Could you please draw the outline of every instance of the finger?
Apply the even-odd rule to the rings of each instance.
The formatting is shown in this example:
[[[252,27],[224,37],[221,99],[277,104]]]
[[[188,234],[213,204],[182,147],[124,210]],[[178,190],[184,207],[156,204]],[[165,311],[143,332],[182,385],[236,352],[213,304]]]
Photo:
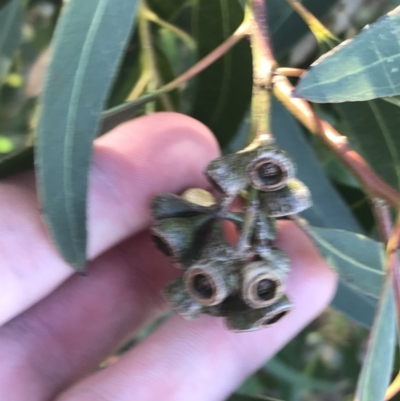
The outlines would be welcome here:
[[[323,261],[311,244],[309,238],[291,223],[285,221],[282,225],[282,235],[278,243],[292,259],[293,271],[289,278],[287,291],[294,305],[293,311],[271,328],[251,333],[232,333],[226,329],[220,318],[204,317],[189,322],[175,316],[165,323],[162,327],[113,365],[90,376],[60,397],[58,401],[87,401],[91,400],[114,401],[126,401],[130,400],[151,401],[161,398],[165,401],[222,401],[250,374],[257,369],[308,323],[319,314],[332,298],[336,285],[336,276]]]
[[[136,330],[166,310],[166,304],[161,294],[162,289],[167,282],[179,273],[176,269],[172,267],[165,257],[155,250],[147,231],[120,244],[102,255],[90,264],[90,277],[73,276],[45,299],[35,305],[0,328],[0,355],[2,362],[0,366],[0,400],[19,401],[23,400],[38,401],[50,400],[65,387],[92,371],[119,344]]]
[[[149,203],[154,195],[161,192],[179,192],[189,186],[206,186],[202,172],[209,161],[217,156],[218,152],[215,140],[206,127],[191,118],[175,113],[160,113],[150,116],[140,118],[120,126],[107,135],[96,141],[90,179],[88,210],[88,227],[89,233],[88,258],[92,259],[124,238],[143,229],[149,222]],[[1,260],[0,267],[1,284],[0,293],[0,325],[51,292],[74,271],[61,259],[50,240],[41,219],[32,174],[24,174],[14,178],[2,180],[0,184],[0,256]]]

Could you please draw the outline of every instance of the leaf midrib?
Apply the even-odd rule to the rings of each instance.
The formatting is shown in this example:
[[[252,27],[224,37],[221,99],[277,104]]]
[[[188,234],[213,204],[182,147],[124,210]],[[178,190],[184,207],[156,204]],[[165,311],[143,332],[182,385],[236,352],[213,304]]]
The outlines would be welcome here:
[[[336,256],[340,259],[347,261],[349,263],[359,267],[364,270],[366,270],[379,275],[383,275],[381,272],[368,266],[361,263],[345,254],[342,253],[332,246],[315,232],[315,230],[312,230],[312,236],[323,246],[333,254]]]

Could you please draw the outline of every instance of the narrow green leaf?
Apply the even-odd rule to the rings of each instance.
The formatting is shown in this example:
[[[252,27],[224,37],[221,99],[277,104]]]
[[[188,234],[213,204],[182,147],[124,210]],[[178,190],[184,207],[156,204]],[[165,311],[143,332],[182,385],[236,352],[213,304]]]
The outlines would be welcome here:
[[[252,61],[249,41],[242,40],[222,57],[205,70],[199,74],[195,82],[194,101],[190,115],[201,121],[213,131],[222,146],[226,145],[234,136],[250,104],[252,85]],[[193,20],[194,30],[194,36],[198,44],[197,60],[199,60],[208,54],[233,33],[243,20],[243,10],[237,1],[223,0],[198,0],[194,12]]]
[[[390,13],[380,18],[372,25],[365,28],[352,40],[341,44],[315,62],[305,74],[300,79],[295,91],[296,96],[302,97],[314,102],[339,102],[368,100],[383,97],[400,95],[400,6]]]
[[[357,386],[356,395],[355,399],[358,401],[383,401],[385,398],[385,394],[390,382],[393,366],[396,341],[396,323],[395,304],[393,290],[392,280],[387,278],[385,282],[379,302],[376,317],[371,331],[366,354]]]
[[[297,177],[309,187],[313,198],[313,206],[300,214],[313,226],[335,228],[358,233],[362,233],[362,229],[347,205],[327,177],[321,165],[304,137],[302,129],[294,118],[274,97],[272,103],[272,131],[276,139],[277,145],[289,153],[297,165]],[[340,281],[336,295],[331,305],[354,320],[366,326],[370,326],[375,312],[375,303]]]
[[[394,105],[379,99],[363,102],[345,103],[336,105],[337,109],[343,118],[347,129],[345,133],[351,141],[351,145],[365,158],[372,167],[383,179],[396,188],[400,190],[400,137],[398,134],[398,128],[400,124],[400,108]]]
[[[23,4],[21,0],[11,0],[0,9],[0,81],[0,85],[2,84],[5,76],[8,72],[12,62],[12,57],[20,42],[21,34],[21,29],[23,20],[24,10]]]
[[[268,18],[274,51],[278,58],[285,56],[290,49],[309,31],[307,25],[301,18],[285,0],[268,0],[266,4],[268,9]],[[304,5],[306,9],[313,13],[317,18],[321,18],[328,13],[331,8],[339,1],[337,0],[304,0],[300,2]]]
[[[329,265],[336,270],[342,280],[351,287],[367,295],[378,298],[381,290],[383,275],[382,267],[384,262],[385,253],[382,244],[372,240],[362,235],[342,230],[309,227],[309,232],[317,247],[321,254]]]
[[[119,0],[117,8],[113,0],[70,0],[66,5],[56,30],[53,43],[53,56],[48,69],[42,101],[42,111],[39,123],[36,160],[38,168],[39,190],[46,220],[53,237],[64,258],[75,268],[81,269],[85,266],[87,237],[86,228],[86,200],[88,173],[91,156],[92,143],[99,129],[100,115],[105,103],[126,44],[129,39],[134,23],[138,0]]]
[[[338,286],[335,296],[331,303],[331,307],[341,312],[351,319],[355,322],[367,328],[372,326],[374,316],[376,311],[377,299],[373,298],[362,293],[357,289],[348,285],[341,279]]]

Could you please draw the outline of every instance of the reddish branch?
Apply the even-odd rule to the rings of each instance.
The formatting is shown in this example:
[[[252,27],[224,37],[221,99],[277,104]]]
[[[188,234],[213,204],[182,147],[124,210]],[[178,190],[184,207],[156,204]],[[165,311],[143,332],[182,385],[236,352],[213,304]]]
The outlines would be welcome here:
[[[314,134],[322,139],[354,174],[363,185],[367,193],[372,197],[378,197],[384,199],[391,205],[396,208],[400,208],[400,193],[387,184],[376,174],[362,157],[348,145],[346,137],[341,134],[327,122],[321,119],[317,118],[309,103],[302,99],[292,97],[293,87],[287,79],[281,76],[274,77],[273,91],[277,98]]]

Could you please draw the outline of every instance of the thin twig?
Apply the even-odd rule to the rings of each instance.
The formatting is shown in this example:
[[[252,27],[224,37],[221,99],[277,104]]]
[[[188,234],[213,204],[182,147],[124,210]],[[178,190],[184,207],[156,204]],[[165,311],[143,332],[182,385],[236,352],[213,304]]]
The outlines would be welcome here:
[[[165,93],[179,88],[185,83],[196,76],[225,54],[232,47],[246,36],[249,32],[250,26],[250,22],[245,18],[241,24],[233,34],[228,38],[224,42],[186,71],[165,85],[154,91],[146,94],[134,100],[107,110],[102,113],[103,125],[105,121],[113,119],[113,123],[107,122],[107,130],[110,126],[115,127],[115,122],[121,123],[131,116],[131,113],[139,107],[139,105],[144,105],[149,101],[155,99]]]
[[[384,200],[380,198],[372,198],[371,201],[372,209],[380,236],[383,242],[387,245],[391,236],[392,230],[392,222],[390,214],[390,209],[388,203]]]
[[[221,57],[231,48],[248,34],[250,26],[249,20],[245,19],[235,32],[220,45],[216,48],[210,53],[185,72],[172,81],[167,84],[163,86],[158,90],[161,92],[165,92],[176,89],[186,82],[194,77],[217,60]]]
[[[329,31],[317,18],[304,7],[304,5],[297,0],[286,0],[291,6],[302,18],[306,22],[310,29],[314,34],[318,42],[321,43],[326,42],[329,46],[334,47],[337,43],[339,41],[334,34]]]
[[[170,31],[176,36],[181,39],[183,43],[185,43],[188,48],[192,50],[196,49],[196,43],[194,39],[188,34],[182,30],[178,27],[166,21],[161,18],[156,14],[145,4],[143,11],[143,17],[147,18],[150,21]]]

